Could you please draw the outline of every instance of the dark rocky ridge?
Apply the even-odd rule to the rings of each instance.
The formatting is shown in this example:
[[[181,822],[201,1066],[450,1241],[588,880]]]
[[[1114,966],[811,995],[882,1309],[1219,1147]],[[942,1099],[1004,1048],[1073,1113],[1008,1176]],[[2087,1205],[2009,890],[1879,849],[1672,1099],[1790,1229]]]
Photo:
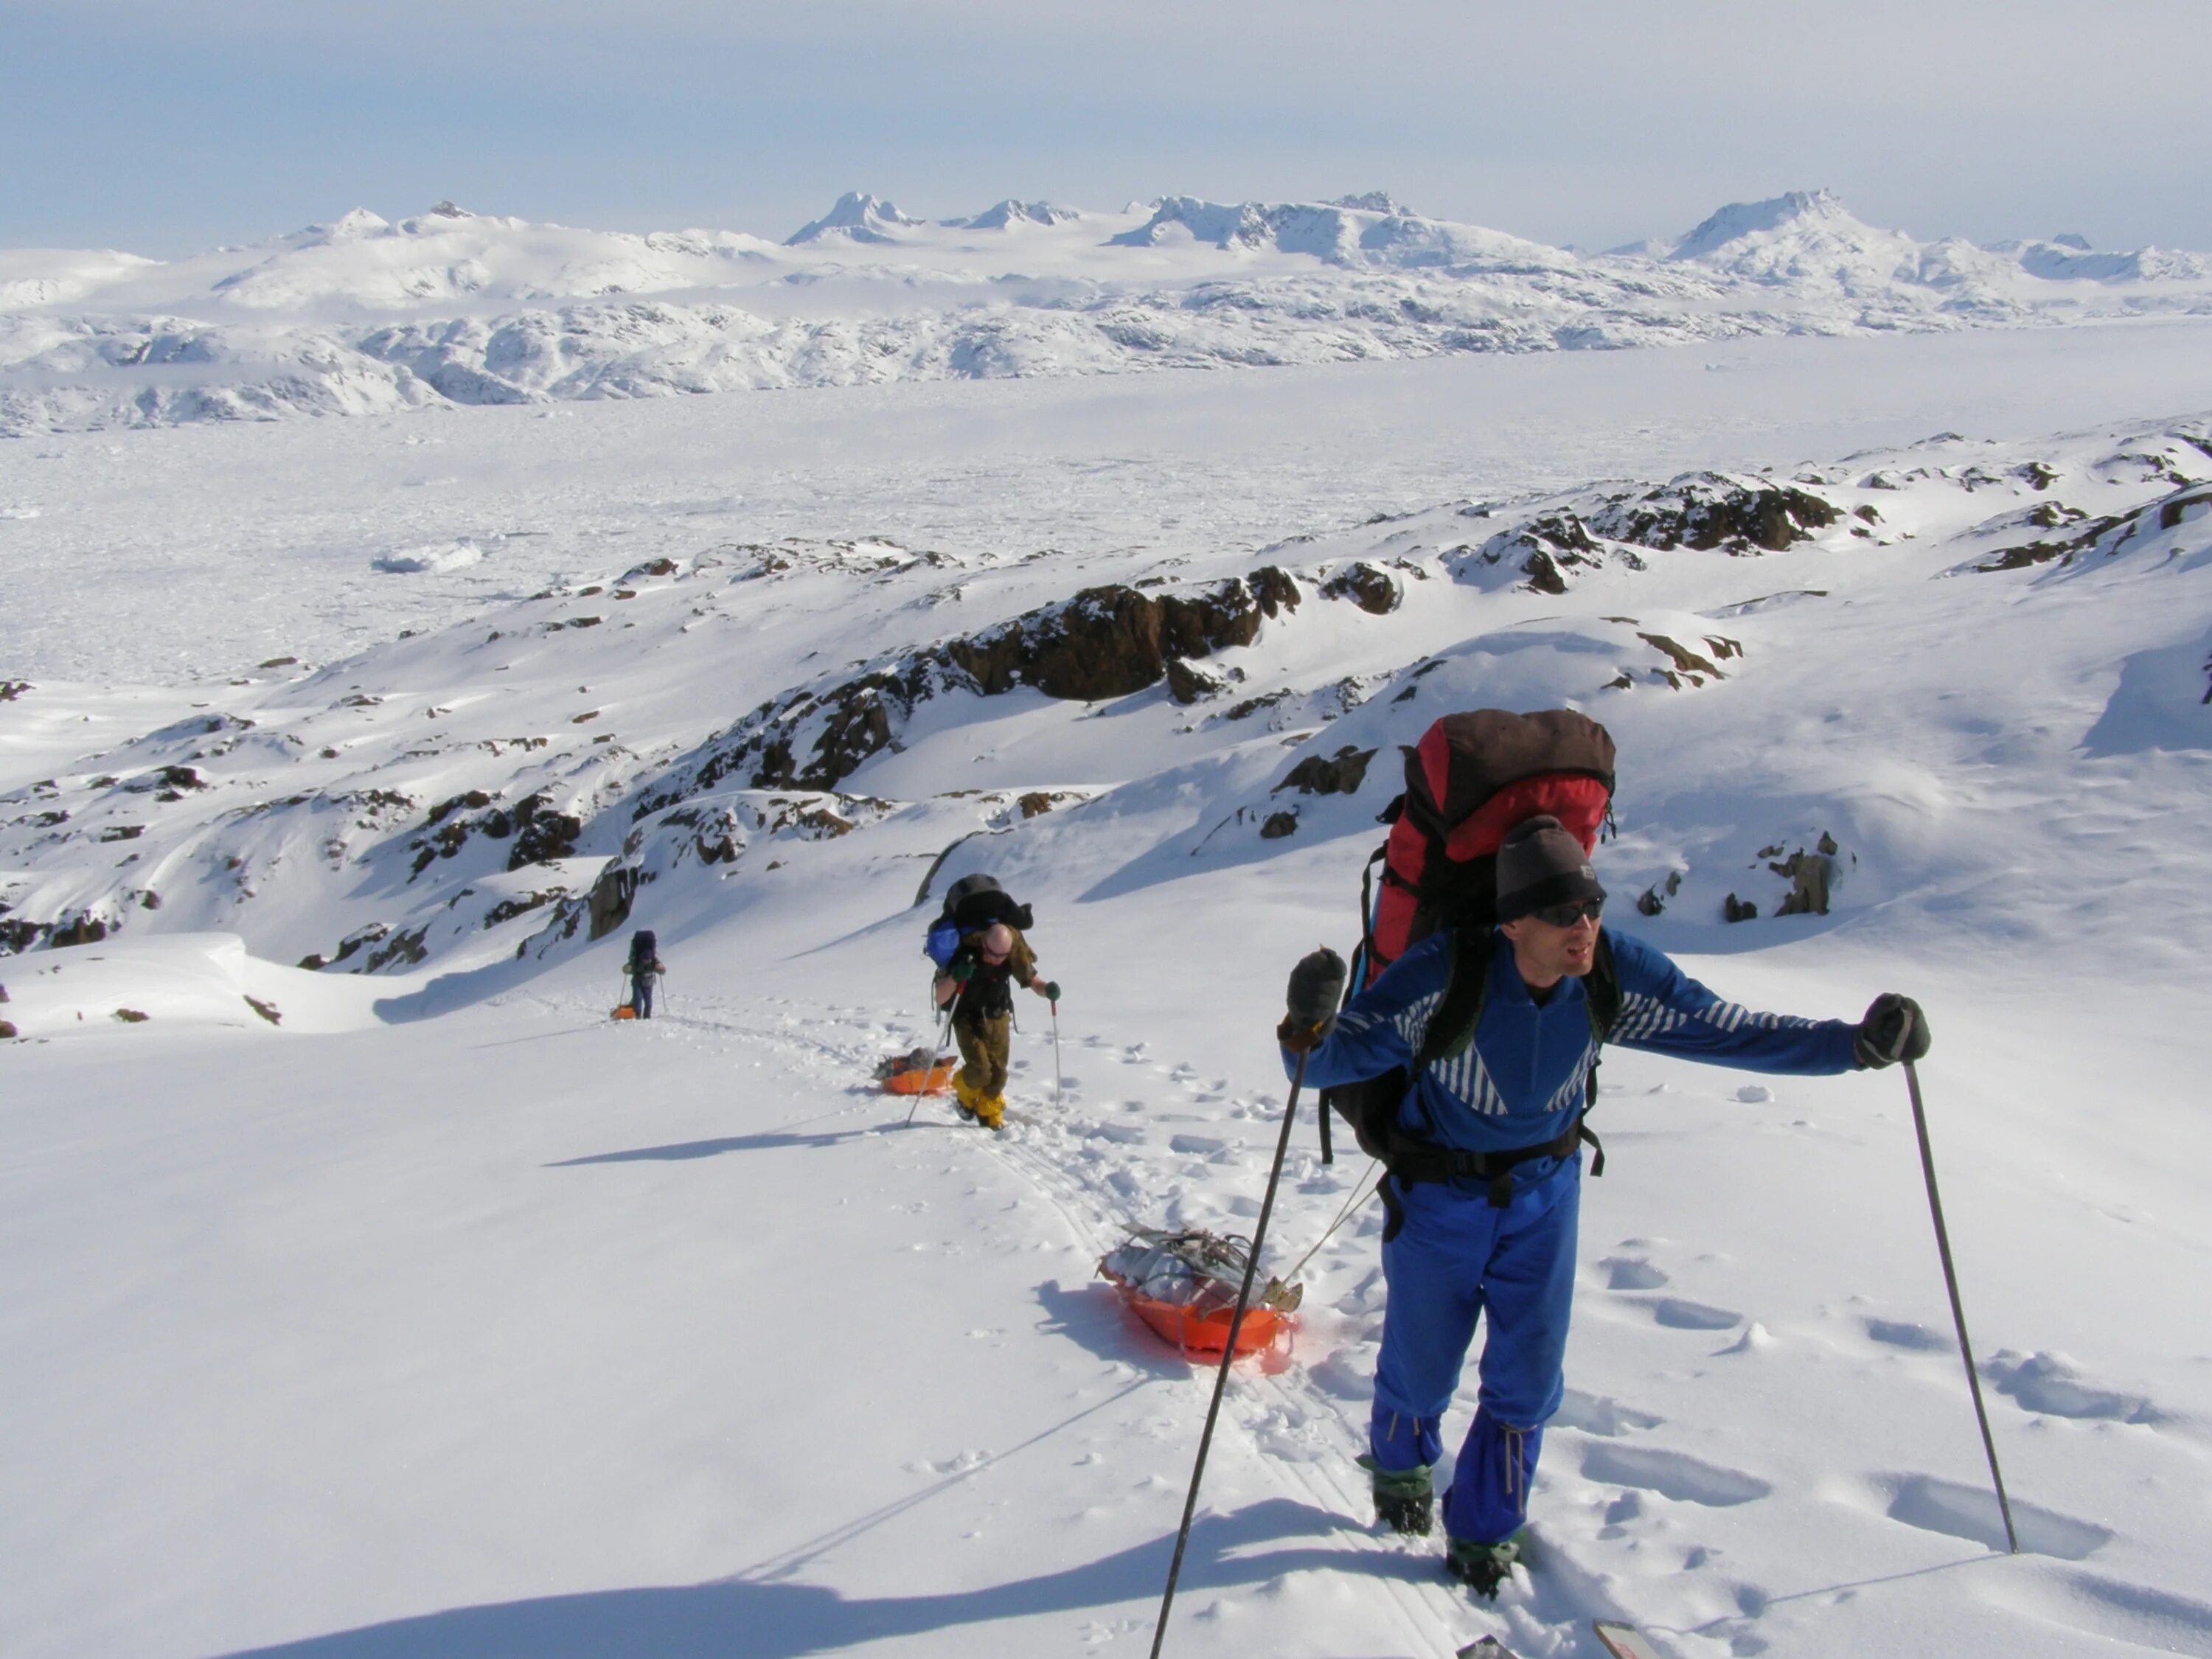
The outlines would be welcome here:
[[[917,705],[951,690],[996,696],[1025,685],[1059,700],[1097,702],[1133,695],[1170,678],[1171,666],[1256,641],[1264,621],[1294,611],[1301,599],[1296,579],[1272,565],[1189,593],[1149,593],[1123,584],[1091,588],[975,635],[921,650],[826,690],[801,691],[763,705],[712,740],[667,782],[644,793],[632,810],[639,818],[733,780],[751,789],[833,790],[874,754],[897,744],[898,733]],[[1216,688],[1212,679],[1194,674],[1175,678],[1170,689],[1178,702],[1194,701]]]

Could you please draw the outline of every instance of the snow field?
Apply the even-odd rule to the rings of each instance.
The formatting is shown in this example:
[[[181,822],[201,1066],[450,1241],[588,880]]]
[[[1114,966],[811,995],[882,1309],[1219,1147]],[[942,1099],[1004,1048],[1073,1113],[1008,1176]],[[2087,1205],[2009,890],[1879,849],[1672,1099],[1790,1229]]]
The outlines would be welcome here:
[[[1604,1067],[1608,1176],[1585,1187],[1581,1306],[1536,1495],[1536,1569],[1494,1612],[1442,1581],[1436,1547],[1368,1527],[1358,1450],[1380,1324],[1379,1206],[1359,1210],[1305,1268],[1306,1324],[1292,1365],[1240,1368],[1210,1468],[1170,1650],[1438,1655],[1497,1630],[1523,1656],[1589,1655],[1593,1617],[1643,1625],[1666,1652],[2212,1651],[2202,1581],[2211,1339],[2195,1109],[2206,912],[2202,417],[2128,418],[2097,405],[2185,377],[2161,353],[2194,325],[2070,336],[1775,343],[1741,361],[1766,392],[1655,434],[1590,389],[1632,388],[1656,419],[1682,388],[1681,356],[1536,365],[1570,378],[1553,425],[1498,439],[1488,466],[1406,460],[1384,523],[1349,509],[1377,485],[1327,436],[1416,386],[1419,410],[1445,408],[1487,364],[1301,382],[1317,401],[1297,422],[1103,483],[1071,483],[1103,401],[886,401],[859,422],[952,407],[973,425],[896,447],[844,495],[793,459],[767,522],[807,528],[790,571],[693,566],[722,533],[608,507],[635,533],[613,556],[425,602],[368,550],[456,545],[467,527],[365,486],[343,554],[357,590],[321,591],[327,546],[296,562],[181,548],[205,626],[173,690],[114,690],[143,641],[82,635],[0,710],[9,920],[161,888],[158,909],[124,908],[112,938],[0,959],[0,1455],[33,1498],[0,1506],[0,1648],[41,1656],[1133,1651],[1146,1641],[1210,1380],[1139,1332],[1091,1278],[1129,1223],[1249,1226],[1286,1090],[1272,1043],[1283,974],[1304,951],[1349,942],[1394,747],[1437,712],[1573,700],[1622,744],[1621,836],[1600,853],[1619,923],[1681,955],[1685,966],[1753,1007],[1850,1015],[1881,988],[1927,1004],[1938,1038],[1923,1073],[1974,1337],[2027,1554],[1992,1553],[1993,1510],[1947,1316],[1900,1078],[1739,1076],[1617,1053]],[[1112,579],[1200,584],[1274,562],[1300,585],[1299,611],[1196,665],[1247,674],[1185,708],[1158,687],[1094,704],[948,691],[898,718],[834,793],[750,789],[733,776],[684,804],[732,814],[729,860],[625,849],[639,796],[767,698]],[[927,1039],[916,887],[989,867],[1036,907],[1042,969],[1065,984],[1059,1103],[1044,1004],[1022,998],[1013,1121],[1003,1137],[866,1086],[875,1059]],[[1605,529],[1681,465],[1726,466],[1747,490],[1802,481],[1844,515],[1784,551],[1662,550]],[[591,945],[499,907],[556,883],[573,898],[611,859],[656,874],[630,924],[655,927],[671,969],[667,1018],[611,1024],[623,934]],[[333,427],[131,434],[195,514],[247,470],[257,443],[311,484],[349,465]],[[412,871],[432,802],[543,787],[591,802],[577,849],[549,865],[480,836]],[[574,500],[611,482],[663,432],[692,432],[678,470],[731,430],[725,403],[582,411]],[[1364,1171],[1318,1162],[1310,1100],[1293,1145],[1267,1263],[1279,1271],[1317,1240]],[[552,469],[499,411],[446,424],[456,500],[521,500],[514,470]],[[942,549],[879,518],[916,472],[1006,483]],[[1986,406],[2065,362],[2111,371],[2045,386],[2045,427],[1923,442],[1945,400]],[[425,932],[426,960],[312,974],[280,966],[371,917]],[[1213,482],[1311,460],[1307,518],[1224,531],[1261,492],[1208,502]],[[1771,848],[1839,843],[1829,915],[1778,918]],[[1494,540],[1571,513],[1598,533],[1550,594]],[[332,639],[385,642],[255,672],[268,617],[330,609]],[[2106,514],[2141,525],[2125,541],[2010,570],[1974,565]],[[1794,414],[1814,349],[1845,349],[1847,407]],[[1349,793],[1277,787],[1300,761],[1378,751]],[[1404,601],[1384,617],[1320,586],[1358,562],[1387,571]],[[369,788],[407,798],[323,852],[330,803]],[[1752,471],[1765,443],[1850,433],[1808,465]],[[1040,436],[1012,462],[959,459],[1018,414]],[[34,566],[39,617],[66,617],[61,539]],[[0,529],[47,537],[80,499]],[[158,738],[179,722],[252,720],[250,728]],[[55,441],[88,477],[100,440]],[[810,830],[794,814],[827,808],[854,827]]]

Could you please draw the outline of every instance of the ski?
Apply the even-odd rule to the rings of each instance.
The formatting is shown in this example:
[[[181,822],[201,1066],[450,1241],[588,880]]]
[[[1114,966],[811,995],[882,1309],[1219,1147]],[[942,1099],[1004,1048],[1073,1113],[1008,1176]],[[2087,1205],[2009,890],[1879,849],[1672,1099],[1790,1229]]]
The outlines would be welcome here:
[[[1615,1659],[1662,1659],[1659,1651],[1641,1632],[1633,1626],[1616,1621],[1600,1620],[1594,1623],[1593,1629],[1600,1641]]]
[[[1455,1659],[1516,1659],[1516,1656],[1494,1635],[1486,1635],[1475,1642],[1456,1650]]]

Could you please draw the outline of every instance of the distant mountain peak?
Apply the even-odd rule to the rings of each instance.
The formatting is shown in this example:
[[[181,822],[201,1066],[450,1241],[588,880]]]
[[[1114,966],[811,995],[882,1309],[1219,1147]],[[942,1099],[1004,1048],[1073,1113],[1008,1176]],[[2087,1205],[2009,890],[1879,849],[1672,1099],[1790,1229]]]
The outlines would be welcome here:
[[[357,206],[326,226],[309,227],[309,234],[318,236],[319,240],[332,242],[351,240],[383,233],[392,228],[389,222],[371,210]]]
[[[1157,246],[1182,237],[1229,252],[1264,250],[1305,255],[1339,265],[1413,267],[1459,265],[1491,260],[1550,265],[1573,263],[1573,255],[1480,227],[1425,220],[1380,191],[1328,203],[1218,203],[1185,196],[1160,198],[1146,223],[1108,239],[1109,246]]]
[[[1415,217],[1419,216],[1385,191],[1373,191],[1335,198],[1326,205],[1351,210],[1376,213],[1396,217]]]
[[[1022,223],[1050,226],[1078,221],[1083,216],[1079,210],[1042,200],[1024,203],[1012,198],[1000,201],[981,213],[968,217],[941,221],[946,228],[972,229],[1006,229]]]
[[[902,213],[892,203],[864,192],[848,191],[841,196],[827,215],[803,227],[787,240],[785,246],[799,246],[835,234],[861,242],[889,242],[896,240],[896,230],[921,225],[923,222]]]
[[[1832,191],[1823,188],[1810,191],[1794,191],[1764,201],[1726,204],[1690,231],[1672,250],[1670,257],[1677,259],[1702,258],[1736,241],[1802,226],[1863,228]]]

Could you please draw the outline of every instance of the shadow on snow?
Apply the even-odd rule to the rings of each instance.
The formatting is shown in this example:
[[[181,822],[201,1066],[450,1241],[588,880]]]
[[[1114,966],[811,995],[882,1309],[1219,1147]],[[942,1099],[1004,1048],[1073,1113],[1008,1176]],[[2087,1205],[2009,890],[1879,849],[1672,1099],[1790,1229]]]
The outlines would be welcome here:
[[[1091,1562],[1007,1583],[931,1595],[848,1597],[832,1587],[789,1582],[791,1566],[697,1585],[629,1588],[455,1608],[235,1653],[228,1659],[723,1659],[740,1650],[752,1659],[791,1659],[946,1629],[1154,1601],[1163,1587],[1173,1539],[1165,1534]],[[1328,1547],[1307,1541],[1362,1529],[1339,1515],[1286,1499],[1271,1499],[1196,1522],[1182,1575],[1182,1597],[1256,1584],[1292,1573],[1341,1569],[1367,1577],[1426,1580],[1434,1576],[1433,1561],[1358,1547]]]

